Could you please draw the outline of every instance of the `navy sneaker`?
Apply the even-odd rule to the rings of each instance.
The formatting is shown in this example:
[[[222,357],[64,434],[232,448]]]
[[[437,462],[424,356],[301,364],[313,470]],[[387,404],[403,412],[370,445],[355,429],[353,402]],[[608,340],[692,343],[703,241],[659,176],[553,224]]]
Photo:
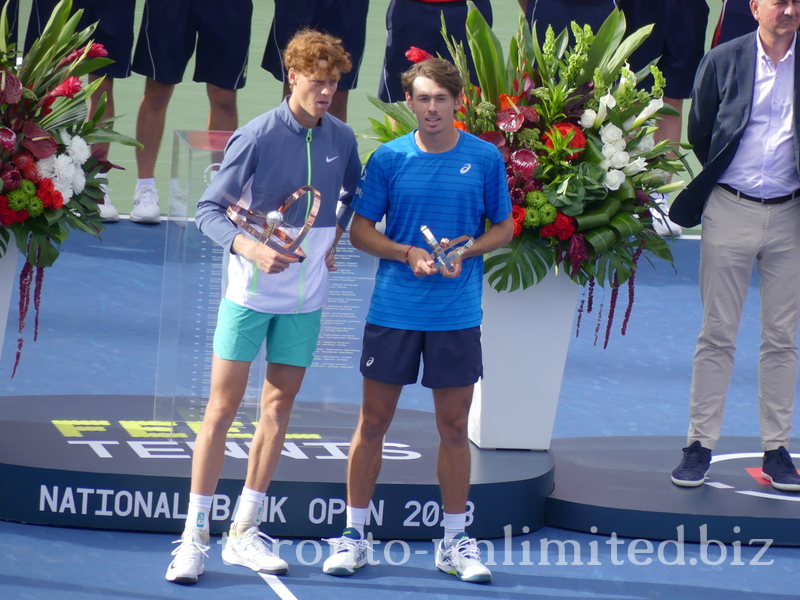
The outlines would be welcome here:
[[[710,465],[712,450],[702,447],[699,441],[696,441],[687,447],[683,448],[683,458],[679,466],[672,472],[671,479],[674,484],[683,487],[696,487],[702,485],[706,478],[706,474]]]
[[[775,450],[764,452],[762,471],[762,476],[769,481],[775,489],[795,492],[800,491],[800,477],[793,463],[790,455],[786,448],[782,446]]]

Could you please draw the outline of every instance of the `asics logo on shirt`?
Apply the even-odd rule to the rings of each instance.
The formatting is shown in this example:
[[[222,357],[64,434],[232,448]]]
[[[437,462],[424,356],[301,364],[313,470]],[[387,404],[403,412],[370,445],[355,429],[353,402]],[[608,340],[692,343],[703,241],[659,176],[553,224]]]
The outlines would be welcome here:
[[[330,163],[337,159],[338,157],[338,155],[333,157],[327,157],[326,155],[326,163]]]
[[[466,174],[471,168],[471,164],[467,163],[460,169],[460,173],[462,174]]]
[[[374,357],[370,357],[366,362],[366,367],[370,367],[373,363],[374,361]]]

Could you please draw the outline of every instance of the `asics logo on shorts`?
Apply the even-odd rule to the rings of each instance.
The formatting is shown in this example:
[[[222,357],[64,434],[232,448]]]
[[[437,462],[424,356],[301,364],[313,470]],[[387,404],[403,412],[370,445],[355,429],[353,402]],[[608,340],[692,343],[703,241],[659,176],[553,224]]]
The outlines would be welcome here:
[[[370,357],[366,362],[366,367],[370,367],[373,363],[374,361],[374,357]]]
[[[467,163],[460,169],[460,173],[462,174],[466,174],[471,168],[471,164]]]

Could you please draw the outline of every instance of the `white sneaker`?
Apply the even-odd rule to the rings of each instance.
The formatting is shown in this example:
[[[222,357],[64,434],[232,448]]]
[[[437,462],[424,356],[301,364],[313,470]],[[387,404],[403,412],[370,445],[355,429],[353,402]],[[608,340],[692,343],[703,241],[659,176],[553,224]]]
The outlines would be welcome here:
[[[207,556],[209,536],[207,532],[196,530],[185,531],[181,539],[172,542],[180,544],[171,554],[175,557],[170,564],[166,573],[166,580],[183,584],[195,584],[204,571],[204,560]]]
[[[682,234],[682,228],[668,218],[669,207],[666,196],[662,194],[652,194],[651,197],[662,211],[653,208],[649,209],[653,220],[654,231],[661,237],[680,237]]]
[[[228,565],[235,565],[247,567],[254,571],[275,574],[282,574],[288,572],[288,564],[268,549],[262,538],[273,544],[276,540],[259,531],[257,527],[253,525],[239,535],[235,534],[237,524],[233,524],[222,553],[223,562]]]
[[[119,212],[118,211],[111,202],[109,197],[107,184],[100,184],[100,188],[104,194],[104,198],[103,203],[98,203],[98,211],[102,222],[107,223],[118,222],[120,218]]]
[[[106,195],[104,203],[98,203],[98,211],[102,222],[107,223],[112,223],[117,222],[121,219],[119,213],[115,206],[110,202],[107,195]]]
[[[331,546],[331,556],[325,560],[323,567],[323,573],[336,576],[349,576],[354,574],[355,570],[366,565],[367,561],[367,552],[369,545],[367,540],[363,539],[356,529],[345,529],[341,537],[337,538],[325,539]]]
[[[444,548],[442,539],[437,549],[436,560],[437,568],[447,573],[456,575],[462,581],[483,583],[491,581],[492,575],[489,569],[481,563],[479,550],[475,539],[470,537],[465,533],[460,533],[453,539],[449,548]]]
[[[150,187],[146,187],[137,191],[134,196],[134,205],[130,215],[130,221],[137,223],[150,224],[159,224],[161,219],[160,213],[158,192],[156,188]]]

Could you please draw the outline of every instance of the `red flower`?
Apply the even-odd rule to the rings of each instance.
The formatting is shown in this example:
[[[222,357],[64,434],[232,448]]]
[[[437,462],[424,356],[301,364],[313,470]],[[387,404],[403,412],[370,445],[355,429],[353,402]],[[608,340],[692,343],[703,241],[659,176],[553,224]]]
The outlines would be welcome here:
[[[13,156],[13,161],[18,169],[25,169],[35,164],[35,160],[33,156],[30,152],[26,150],[22,150]]]
[[[518,237],[522,232],[523,228],[523,224],[526,214],[526,210],[520,206],[514,205],[512,207],[513,233],[513,237]]]
[[[0,174],[0,179],[2,182],[2,187],[4,191],[12,191],[17,189],[21,186],[22,180],[21,174],[17,170],[11,169]]]
[[[79,78],[74,76],[68,78],[49,93],[47,98],[66,97],[72,99],[76,93],[80,91],[82,87],[82,83]]]
[[[563,122],[554,125],[551,129],[551,132],[554,128],[562,137],[567,137],[570,133],[575,132],[569,144],[569,148],[585,148],[586,144],[586,140],[583,134],[579,128],[573,124],[569,123]],[[544,132],[543,137],[546,147],[553,148],[553,143],[551,138],[549,132]],[[568,155],[566,160],[571,160],[577,157],[580,154],[576,152]]]
[[[421,62],[435,57],[426,51],[415,46],[411,46],[408,51],[406,51],[405,55],[408,60],[413,63]]]
[[[24,123],[22,130],[23,136],[22,145],[34,155],[37,159],[44,159],[53,155],[58,148],[58,145],[52,136],[44,129],[30,121]]]
[[[499,96],[499,101],[498,112],[501,111],[511,109],[519,103],[520,95],[514,96],[508,94],[502,93]]]
[[[51,179],[49,178],[42,178],[39,184],[39,189],[48,192],[53,192],[55,188]]]
[[[10,129],[6,127],[2,127],[0,130],[0,146],[3,151],[10,152],[14,149],[17,139],[16,134]]]
[[[562,241],[570,238],[575,233],[576,229],[574,219],[558,211],[557,216],[554,222],[541,228],[541,235],[544,237],[555,237]]]
[[[19,79],[12,73],[5,69],[0,69],[0,104],[5,103],[10,105],[18,103],[22,99],[23,91],[23,87]]]
[[[39,173],[38,167],[36,165],[32,165],[23,169],[22,172],[23,176],[35,184],[37,184],[41,181],[41,177]]]
[[[459,129],[463,131],[468,132],[468,130],[466,124],[460,121],[454,120],[453,126],[457,129]]]
[[[108,56],[108,52],[102,44],[96,43],[91,43],[87,54],[86,58],[90,59],[97,58],[103,58]],[[76,60],[82,56],[86,50],[85,46],[74,51],[70,54],[61,62],[60,66],[68,64]]]

